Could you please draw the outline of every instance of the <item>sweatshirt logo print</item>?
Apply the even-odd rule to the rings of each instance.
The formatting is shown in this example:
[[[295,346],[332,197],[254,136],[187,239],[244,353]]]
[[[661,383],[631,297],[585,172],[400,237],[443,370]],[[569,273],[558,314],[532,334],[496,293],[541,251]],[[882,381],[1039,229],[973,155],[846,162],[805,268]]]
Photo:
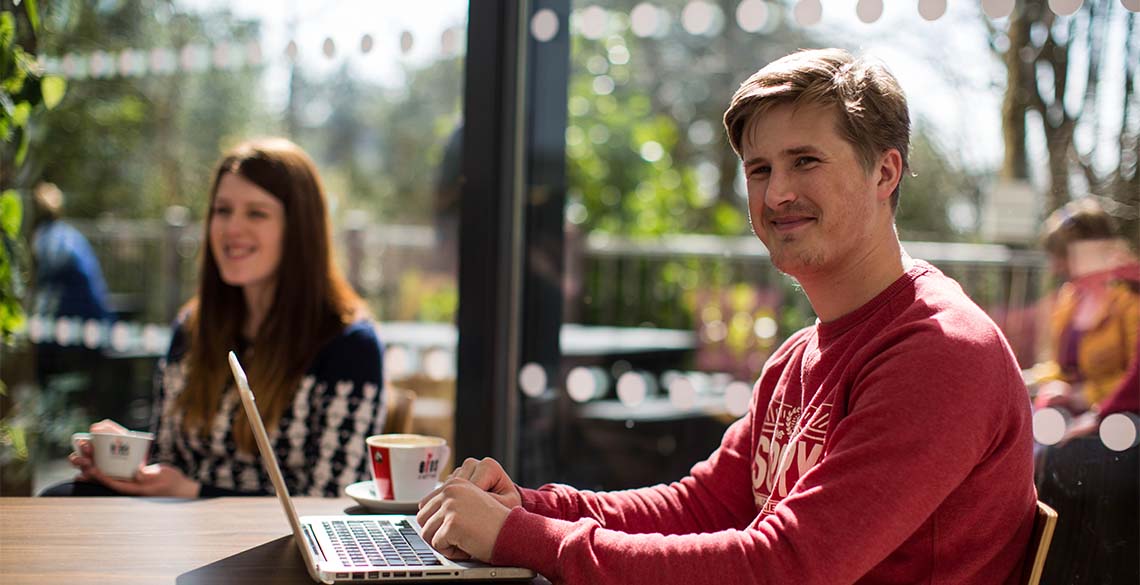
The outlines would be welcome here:
[[[832,404],[828,401],[820,405],[810,405],[800,411],[802,406],[785,403],[783,396],[773,398],[766,411],[756,454],[752,466],[752,482],[756,504],[761,516],[771,513],[779,502],[786,497],[791,489],[804,473],[820,461],[823,451]]]

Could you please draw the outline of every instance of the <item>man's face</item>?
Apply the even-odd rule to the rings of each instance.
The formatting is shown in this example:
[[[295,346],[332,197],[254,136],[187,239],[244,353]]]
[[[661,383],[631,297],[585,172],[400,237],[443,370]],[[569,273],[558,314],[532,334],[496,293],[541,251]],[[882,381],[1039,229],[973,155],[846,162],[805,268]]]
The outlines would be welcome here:
[[[873,253],[882,230],[893,230],[888,191],[880,184],[883,174],[879,168],[868,173],[860,163],[853,146],[841,137],[837,130],[837,113],[831,108],[780,104],[750,121],[744,133],[742,147],[752,229],[768,249],[773,263],[780,270],[796,278],[829,273],[856,265]]]

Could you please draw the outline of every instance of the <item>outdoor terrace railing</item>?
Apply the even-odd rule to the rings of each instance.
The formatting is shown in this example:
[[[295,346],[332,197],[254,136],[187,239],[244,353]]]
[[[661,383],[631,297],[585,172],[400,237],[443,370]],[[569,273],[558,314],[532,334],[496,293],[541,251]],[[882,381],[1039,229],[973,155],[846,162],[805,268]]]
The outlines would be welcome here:
[[[173,318],[179,307],[195,293],[203,229],[201,223],[180,221],[178,213],[164,220],[67,220],[88,238],[99,259],[117,312],[126,318],[145,321],[167,322]],[[409,284],[408,274],[440,271],[435,232],[432,227],[413,225],[363,225],[350,219],[348,223],[355,225],[341,230],[334,236],[340,265],[355,288],[384,316],[399,312],[400,286]]]
[[[769,348],[815,318],[806,299],[792,281],[775,270],[762,243],[750,236],[673,235],[654,239],[632,239],[592,233],[585,238],[567,237],[565,321],[591,325],[647,326],[698,331],[702,346],[735,343],[742,354],[752,347]],[[454,246],[455,239],[441,241],[431,226],[370,224],[352,217],[336,235],[337,249],[347,277],[383,320],[450,320],[457,298],[454,257],[440,251],[440,246]],[[145,322],[168,323],[180,305],[193,294],[202,234],[201,224],[181,221],[177,213],[164,220],[104,220],[72,222],[91,240],[119,309],[130,318]],[[959,281],[967,293],[1004,329],[1024,367],[1035,358],[1039,323],[1037,304],[1047,290],[1047,261],[1041,252],[988,244],[904,242],[904,247],[913,257],[925,259]]]
[[[769,350],[796,329],[811,323],[815,319],[807,300],[791,280],[774,269],[765,247],[754,237],[726,237],[702,235],[680,235],[642,240],[592,234],[582,243],[580,257],[569,259],[570,266],[579,263],[582,269],[569,275],[567,319],[583,323],[622,326],[651,326],[698,331],[707,360],[698,355],[697,368],[734,372],[743,378],[758,371]],[[902,244],[912,257],[927,260],[961,283],[966,293],[986,311],[1005,332],[1024,368],[1035,362],[1041,322],[1038,302],[1047,291],[1048,269],[1044,253],[998,245],[958,243],[906,242]],[[736,357],[715,356],[726,353]]]

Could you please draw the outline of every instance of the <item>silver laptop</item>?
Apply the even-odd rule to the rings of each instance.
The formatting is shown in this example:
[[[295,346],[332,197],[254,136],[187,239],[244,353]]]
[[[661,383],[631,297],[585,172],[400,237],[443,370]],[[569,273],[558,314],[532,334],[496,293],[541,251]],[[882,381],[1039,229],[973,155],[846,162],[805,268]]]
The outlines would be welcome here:
[[[325,583],[382,581],[493,580],[528,580],[536,575],[529,569],[493,566],[475,562],[457,562],[449,560],[433,549],[422,537],[415,516],[391,515],[366,515],[298,516],[286,487],[245,373],[234,353],[230,352],[228,357],[245,411],[261,454],[261,458],[290,524],[310,576],[316,581]]]

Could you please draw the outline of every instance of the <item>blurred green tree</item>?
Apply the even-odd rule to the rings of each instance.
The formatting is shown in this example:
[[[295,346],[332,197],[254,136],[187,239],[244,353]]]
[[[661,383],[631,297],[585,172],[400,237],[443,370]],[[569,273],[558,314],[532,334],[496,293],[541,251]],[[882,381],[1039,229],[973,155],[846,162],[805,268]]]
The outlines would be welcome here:
[[[733,19],[738,2],[717,0],[709,28],[714,34],[694,34],[666,15],[682,15],[688,3],[680,0],[658,2],[656,32],[634,31],[629,11],[646,9],[634,0],[607,3],[605,25],[583,25],[585,11],[575,13],[579,26],[573,27],[567,144],[569,205],[568,217],[584,231],[636,236],[688,233],[739,235],[748,233],[747,204],[740,176],[741,163],[728,145],[720,122],[729,98],[743,79],[774,59],[803,47],[835,46],[794,27],[780,26],[783,5],[768,4],[768,25],[758,33],[745,32]],[[969,225],[955,225],[949,217],[953,205],[975,206],[982,173],[969,170],[954,154],[939,146],[934,130],[916,119],[914,127],[911,162],[916,175],[907,179],[897,221],[904,238],[953,241],[968,237]]]
[[[111,213],[118,217],[139,218],[161,217],[168,205],[188,206],[196,217],[202,216],[210,169],[224,147],[254,131],[266,133],[275,129],[270,118],[258,115],[259,66],[217,67],[216,62],[242,58],[240,47],[259,38],[258,23],[235,19],[229,13],[197,14],[182,13],[171,0],[128,0],[94,3],[76,0],[54,3],[44,16],[48,31],[42,51],[66,59],[66,55],[102,52],[107,63],[101,70],[73,71],[72,91],[42,131],[42,146],[35,154],[36,174],[56,183],[68,194],[68,214],[81,218]]]
[[[1029,181],[1036,170],[1044,175],[1044,214],[1048,214],[1076,196],[1097,195],[1106,211],[1121,221],[1123,232],[1135,245],[1140,244],[1140,120],[1140,93],[1136,89],[1136,80],[1140,73],[1140,39],[1137,29],[1138,16],[1116,0],[1087,0],[1070,16],[1057,16],[1044,0],[1027,0],[1016,4],[1009,19],[1001,27],[988,20],[991,49],[1002,58],[1007,73],[1002,117],[1005,153],[1001,174],[1006,179]],[[1042,140],[1046,156],[1043,166],[1030,159],[1028,145],[1030,140]],[[1110,124],[1109,111],[1120,103],[1120,120]],[[1105,69],[1114,65],[1117,58],[1121,69]]]

